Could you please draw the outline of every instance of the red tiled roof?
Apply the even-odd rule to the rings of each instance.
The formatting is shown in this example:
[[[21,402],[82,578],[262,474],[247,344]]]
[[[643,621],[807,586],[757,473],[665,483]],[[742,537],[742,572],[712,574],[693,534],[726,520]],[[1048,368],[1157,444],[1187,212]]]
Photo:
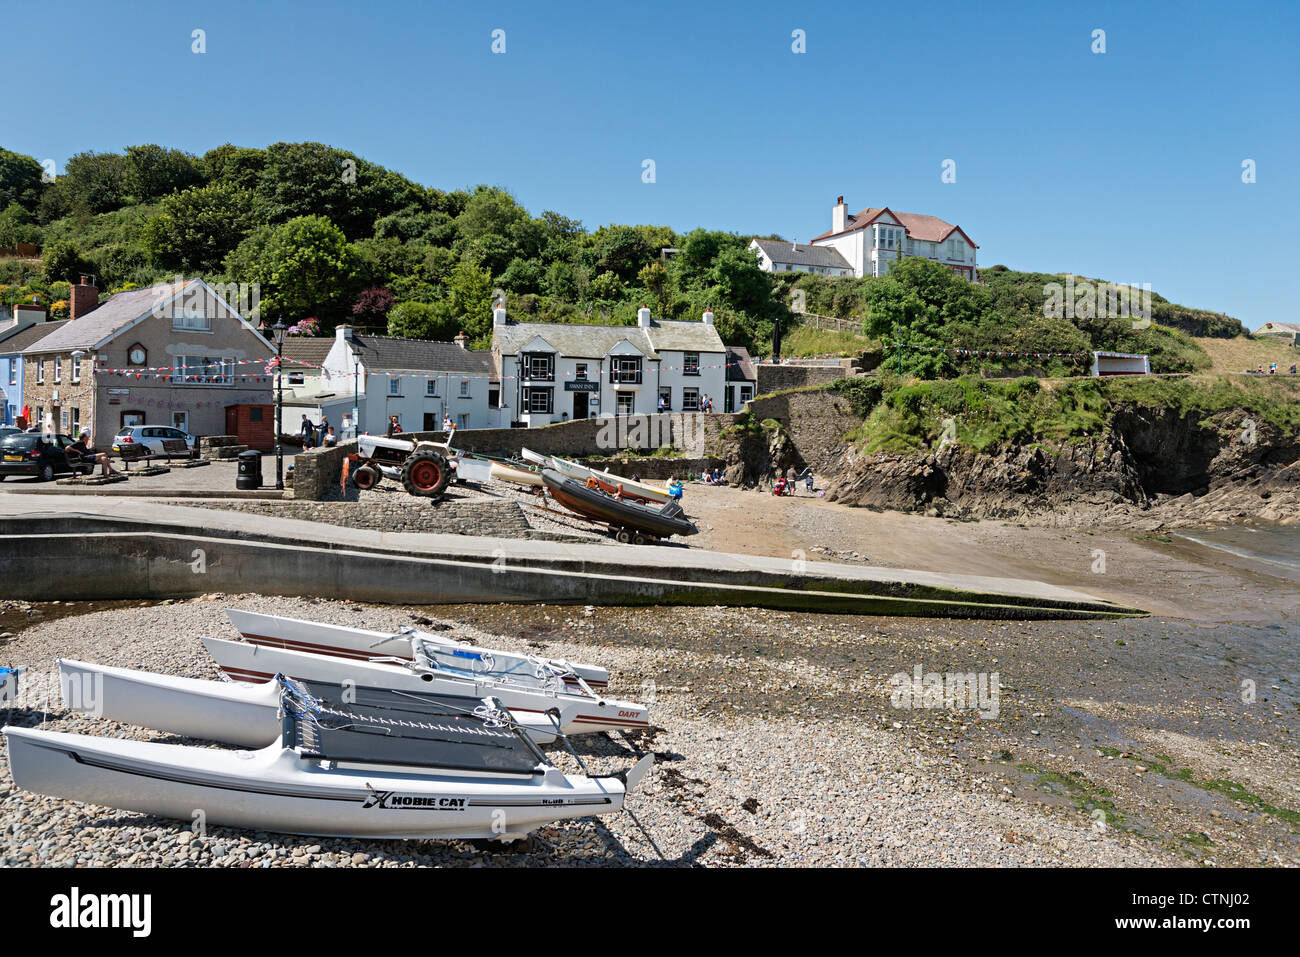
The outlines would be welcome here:
[[[871,207],[849,217],[844,230],[838,232],[831,230],[812,238],[811,242],[816,242],[820,240],[866,228],[887,211],[905,227],[908,237],[916,240],[934,242],[942,242],[954,231],[960,232],[972,246],[978,247],[960,227],[933,216],[892,211],[887,207],[877,208]]]

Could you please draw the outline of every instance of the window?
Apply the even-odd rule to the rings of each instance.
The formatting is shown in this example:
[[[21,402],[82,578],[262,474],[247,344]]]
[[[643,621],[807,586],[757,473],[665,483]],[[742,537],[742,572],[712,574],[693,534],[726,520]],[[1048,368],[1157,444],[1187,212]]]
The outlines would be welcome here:
[[[460,382],[460,392],[459,394],[461,398],[467,398],[471,397],[470,387],[471,383],[469,379],[462,379]]]
[[[211,318],[205,315],[195,315],[187,314],[188,310],[181,309],[174,312],[173,319],[173,330],[200,331],[211,332]]]
[[[121,423],[123,429],[140,426],[145,422],[145,413],[142,411],[125,411],[121,413]]]
[[[300,370],[298,371],[288,371],[288,384],[292,386],[295,385],[305,385],[305,373]]]
[[[60,415],[60,431],[66,433],[69,427],[69,411],[66,409],[62,409]]]
[[[544,381],[552,381],[554,377],[554,355],[550,353],[527,353],[523,355],[525,378]]]
[[[188,385],[235,385],[234,360],[222,357],[202,356],[178,356],[174,362],[179,374],[172,377],[173,384]]]
[[[700,376],[699,355],[697,352],[687,352],[683,354],[683,375],[692,376]]]
[[[9,386],[17,386],[16,377],[17,365],[18,361],[15,357],[8,360],[9,378]]]
[[[81,420],[80,419],[80,411],[79,407],[73,407],[71,410],[71,434],[75,436],[79,432]]]
[[[73,355],[72,359],[71,370],[71,383],[79,383],[81,379],[81,357]]]
[[[662,411],[672,411],[672,391],[671,387],[661,387],[659,390],[659,398],[662,404]]]
[[[52,360],[54,373],[53,378],[54,383],[60,383],[62,379],[62,362],[61,357],[57,356]]]
[[[623,415],[629,415],[634,412],[635,392],[620,391],[616,393],[616,414]]]
[[[754,390],[752,386],[746,385],[740,386],[740,400],[742,405],[752,399]]]
[[[259,422],[263,421],[263,408],[260,406],[252,406],[249,410],[249,414],[250,422]]]
[[[426,396],[435,398],[438,397],[438,380],[435,378],[426,379]]]
[[[400,379],[396,377],[390,376],[388,382],[388,396],[401,397],[400,384],[401,386]]]
[[[700,407],[699,404],[699,397],[700,393],[698,388],[685,388],[683,391],[683,411],[698,411]]]
[[[45,362],[43,358],[36,360],[37,374],[37,384],[44,384],[45,380]]]
[[[530,388],[524,390],[523,401],[524,408],[531,413],[544,413],[549,414],[553,412],[553,390],[549,388]]]
[[[642,382],[641,367],[641,357],[615,357],[611,358],[610,381],[614,383],[625,383],[634,384]]]
[[[582,363],[576,363],[575,370],[575,380],[580,381],[587,381],[587,374],[588,364],[584,362]]]

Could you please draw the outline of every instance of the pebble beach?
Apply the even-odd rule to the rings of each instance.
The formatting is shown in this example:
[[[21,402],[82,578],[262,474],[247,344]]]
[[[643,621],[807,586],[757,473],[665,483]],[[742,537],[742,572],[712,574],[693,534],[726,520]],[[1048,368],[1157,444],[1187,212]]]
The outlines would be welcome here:
[[[1065,740],[1068,723],[1024,717],[1050,735],[1041,747],[999,744],[972,714],[892,712],[879,685],[896,666],[869,663],[869,653],[843,667],[845,649],[886,649],[893,636],[915,642],[931,623],[881,619],[870,633],[859,620],[736,609],[621,609],[501,605],[427,609],[379,607],[317,599],[211,595],[190,601],[116,607],[80,603],[55,607],[5,603],[12,638],[2,646],[5,658],[31,668],[29,690],[49,680],[55,657],[67,657],[200,678],[219,677],[197,639],[204,635],[238,638],[222,610],[232,607],[382,630],[422,623],[479,643],[604,664],[611,670],[610,694],[651,702],[653,730],[628,737],[582,736],[573,743],[594,773],[630,767],[639,751],[655,752],[655,767],[621,814],[544,827],[523,848],[489,849],[463,842],[332,840],[215,828],[197,836],[182,823],[25,793],[14,787],[5,762],[0,769],[0,866],[414,867],[419,866],[1133,866],[1261,862],[1231,848],[1231,831],[1276,827],[1269,853],[1282,864],[1294,864],[1294,827],[1265,814],[1251,827],[1225,802],[1224,827],[1191,844],[1132,825],[1125,793],[1106,787],[1117,814],[1110,825],[1064,788],[1054,801],[1034,798],[1025,767],[1053,774],[1049,753],[1068,764],[1115,764],[1114,755]],[[15,709],[9,720],[16,725],[147,740],[179,740],[61,709],[56,684],[51,702]],[[1036,740],[1011,720],[992,722],[1009,741]],[[1032,694],[1002,707],[1005,713],[1043,707]],[[548,753],[562,770],[577,771],[576,762],[557,746]]]

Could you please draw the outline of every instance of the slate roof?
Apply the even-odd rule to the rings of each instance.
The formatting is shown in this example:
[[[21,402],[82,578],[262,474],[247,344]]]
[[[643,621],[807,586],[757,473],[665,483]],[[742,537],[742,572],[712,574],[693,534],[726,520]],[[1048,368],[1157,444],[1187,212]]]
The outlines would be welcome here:
[[[824,268],[836,268],[852,271],[852,265],[833,247],[812,246],[807,244],[796,246],[791,243],[757,238],[753,240],[774,263]]]
[[[1287,334],[1300,333],[1300,324],[1274,321],[1267,322],[1254,332],[1255,335],[1264,334]]]
[[[502,355],[515,355],[529,342],[538,337],[545,339],[562,355],[578,358],[602,359],[626,339],[650,359],[659,359],[659,350],[668,350],[723,353],[725,348],[714,326],[700,321],[652,321],[650,327],[564,323],[511,323],[494,327],[494,349]]]
[[[59,320],[39,323],[35,324],[4,338],[0,338],[0,354],[15,354],[23,352],[48,335],[67,324],[71,320]]]
[[[739,346],[728,346],[726,361],[726,381],[756,381],[756,373],[752,362],[752,358],[745,347]]]
[[[352,348],[368,371],[377,372],[399,371],[406,372],[458,372],[478,374],[491,374],[494,370],[490,352],[463,349],[454,343],[378,336],[353,335]]]
[[[94,347],[151,311],[157,303],[173,296],[197,280],[182,281],[118,293],[92,310],[74,320],[62,322],[60,328],[24,351],[31,353],[60,352]]]
[[[285,367],[287,371],[304,368],[287,360],[297,360],[318,368],[322,366],[336,340],[334,336],[286,336],[283,345],[283,351],[286,358]]]

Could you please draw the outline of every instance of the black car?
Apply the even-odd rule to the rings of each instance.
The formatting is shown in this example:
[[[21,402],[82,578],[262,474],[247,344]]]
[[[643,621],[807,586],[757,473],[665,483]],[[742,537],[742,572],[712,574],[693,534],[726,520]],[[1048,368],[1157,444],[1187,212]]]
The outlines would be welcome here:
[[[72,437],[60,434],[50,437],[37,433],[15,433],[0,437],[0,481],[11,476],[34,476],[43,481],[51,481],[59,474],[91,474],[95,468],[92,462],[84,462],[73,452],[71,462],[67,450],[75,442]]]

